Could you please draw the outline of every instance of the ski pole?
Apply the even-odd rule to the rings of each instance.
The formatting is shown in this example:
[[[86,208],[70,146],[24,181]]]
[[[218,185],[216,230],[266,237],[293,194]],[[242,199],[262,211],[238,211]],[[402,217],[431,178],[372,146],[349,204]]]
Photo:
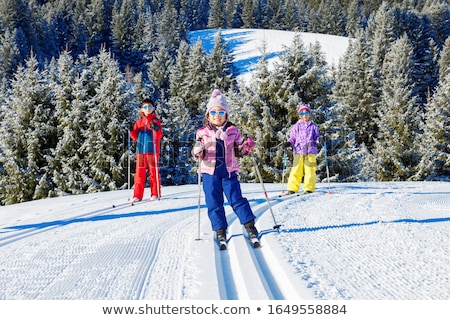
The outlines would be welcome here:
[[[251,153],[252,158],[254,165],[256,171],[262,187],[265,197],[268,203],[269,209],[270,211],[275,224],[273,228],[274,229],[279,229],[281,225],[277,224],[277,223],[274,216],[270,201],[267,194],[262,178],[262,177],[259,170],[258,165],[255,158],[253,153]]]
[[[131,193],[131,189],[130,174],[130,158],[131,154],[130,143],[130,130],[128,127],[128,168],[127,172],[128,171],[127,175],[128,175],[127,179],[128,185],[128,201],[130,201],[131,197],[130,198]]]
[[[327,155],[326,138],[326,134],[324,137],[324,154],[326,169],[327,176],[328,188],[327,194],[331,194],[330,187],[329,173],[328,160]]]
[[[197,240],[200,240],[200,226],[201,200],[201,174],[200,167],[201,161],[202,160],[198,159],[198,235]]]
[[[157,147],[155,130],[153,130],[153,135],[154,157],[156,176],[156,180],[157,192],[158,200],[160,200],[161,196],[161,189],[159,175],[159,167],[157,154],[157,150],[156,145]]]
[[[286,151],[284,148],[283,152],[282,167],[282,188],[281,193],[284,193],[284,181],[286,165],[287,159]]]

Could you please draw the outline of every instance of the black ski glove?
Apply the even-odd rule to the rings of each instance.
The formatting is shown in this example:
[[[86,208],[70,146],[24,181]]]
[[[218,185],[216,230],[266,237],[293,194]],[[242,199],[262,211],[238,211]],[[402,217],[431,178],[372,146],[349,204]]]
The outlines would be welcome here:
[[[291,143],[288,141],[283,144],[284,148],[286,148],[291,147]]]
[[[153,121],[150,125],[150,128],[155,131],[159,131],[161,128],[159,125],[154,122]]]

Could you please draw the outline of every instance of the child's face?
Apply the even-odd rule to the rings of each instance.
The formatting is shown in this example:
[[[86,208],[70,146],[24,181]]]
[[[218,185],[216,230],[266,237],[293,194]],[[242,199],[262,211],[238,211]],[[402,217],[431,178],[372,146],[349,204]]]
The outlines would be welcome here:
[[[154,107],[150,104],[145,104],[143,105],[142,105],[141,109],[143,113],[147,116],[153,112],[154,111]]]
[[[225,122],[227,118],[227,115],[225,111],[222,107],[218,106],[220,107],[212,107],[209,112],[208,115],[208,119],[210,122],[211,123],[216,126],[222,126]]]
[[[305,110],[301,110],[299,113],[299,118],[304,121],[309,121],[311,116],[311,115],[310,111]]]

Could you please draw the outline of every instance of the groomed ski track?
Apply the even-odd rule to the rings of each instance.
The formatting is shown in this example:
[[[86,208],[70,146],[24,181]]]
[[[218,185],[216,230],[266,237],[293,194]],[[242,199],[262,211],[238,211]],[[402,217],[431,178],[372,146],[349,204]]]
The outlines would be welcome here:
[[[211,230],[202,194],[200,216],[198,214],[198,185],[187,185],[184,192],[172,192],[172,188],[166,186],[161,201],[141,202],[133,206],[127,204],[128,190],[111,192],[111,199],[98,201],[96,194],[66,197],[63,206],[51,207],[53,202],[49,201],[48,212],[36,212],[36,221],[11,221],[10,226],[0,226],[0,246],[2,253],[2,267],[16,270],[14,277],[2,277],[0,299],[103,299],[136,300],[147,299],[170,300],[197,299],[205,300],[312,299],[311,295],[302,282],[294,283],[288,273],[293,271],[280,256],[275,238],[278,234],[266,200],[258,184],[243,195],[248,198],[257,218],[256,225],[260,232],[262,248],[253,249],[244,236],[245,232],[230,207],[226,206],[229,224],[228,249],[220,252]],[[272,209],[291,197],[278,198],[272,200]],[[20,210],[33,210],[33,202],[21,204]],[[30,259],[34,265],[33,272],[29,270]],[[61,242],[61,233],[65,234]]]
[[[275,238],[280,230],[274,227],[278,225],[277,217],[272,215],[267,200],[260,203],[251,203],[253,211],[257,218],[256,225],[260,233],[261,248],[253,248],[246,237],[246,233],[232,210],[228,208],[227,218],[229,222],[228,247],[226,251],[215,250],[217,271],[220,291],[220,299],[233,300],[258,300],[313,299],[302,283],[292,283],[292,276],[286,276],[286,272],[290,272],[289,268],[276,252],[282,250],[276,244]],[[294,198],[294,196],[278,198],[269,198],[272,209],[282,202]]]

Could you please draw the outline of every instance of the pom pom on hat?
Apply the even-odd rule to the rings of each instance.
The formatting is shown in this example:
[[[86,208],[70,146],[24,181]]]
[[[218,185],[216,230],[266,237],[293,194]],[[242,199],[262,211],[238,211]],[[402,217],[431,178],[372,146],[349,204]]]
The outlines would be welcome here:
[[[297,111],[299,112],[297,113],[299,113],[304,110],[310,112],[311,112],[310,108],[308,104],[303,103],[301,104],[300,104]]]
[[[212,107],[222,107],[228,115],[229,113],[229,107],[227,102],[225,98],[222,94],[219,89],[214,89],[208,102],[206,108],[206,115],[208,114]]]

